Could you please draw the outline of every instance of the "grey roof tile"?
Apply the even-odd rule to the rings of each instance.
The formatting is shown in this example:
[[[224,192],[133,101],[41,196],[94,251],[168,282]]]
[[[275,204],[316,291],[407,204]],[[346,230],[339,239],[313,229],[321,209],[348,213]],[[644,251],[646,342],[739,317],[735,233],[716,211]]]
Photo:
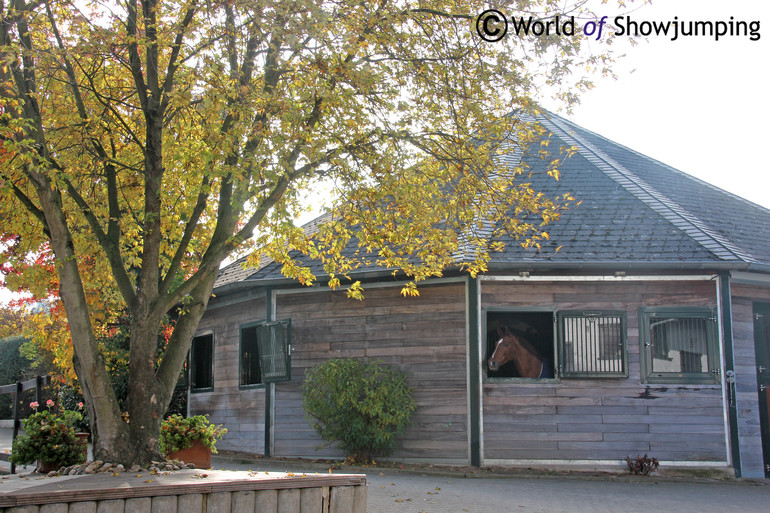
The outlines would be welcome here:
[[[529,164],[531,175],[525,178],[534,188],[552,198],[570,192],[580,202],[546,227],[550,237],[541,250],[522,248],[518,241],[503,237],[506,247],[505,251],[492,255],[492,264],[515,267],[532,263],[543,263],[554,266],[595,262],[614,262],[669,265],[695,263],[770,264],[770,211],[580,127],[552,113],[545,113],[537,119],[551,132],[550,148],[576,145],[578,152],[562,164],[558,182],[546,174],[547,160],[519,155],[510,157],[512,166],[522,159]],[[261,263],[259,269],[244,269],[242,259],[221,270],[215,287],[246,280],[280,279],[280,266],[272,262]],[[318,276],[324,274],[320,264],[301,257]],[[307,226],[307,230],[315,230],[322,217]]]

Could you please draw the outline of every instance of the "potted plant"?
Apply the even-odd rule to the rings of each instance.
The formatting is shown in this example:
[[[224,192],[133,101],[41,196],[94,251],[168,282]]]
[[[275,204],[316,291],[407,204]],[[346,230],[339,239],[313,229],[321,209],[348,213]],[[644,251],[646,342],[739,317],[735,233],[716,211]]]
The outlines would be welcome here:
[[[159,441],[161,453],[169,459],[174,459],[194,464],[198,468],[209,468],[211,464],[211,454],[217,452],[215,444],[228,431],[223,426],[211,424],[206,415],[198,415],[185,418],[177,413],[168,417],[161,425]]]
[[[38,462],[38,472],[48,472],[66,466],[82,463],[85,459],[82,443],[75,435],[74,424],[83,417],[77,411],[63,410],[58,413],[52,411],[54,401],[47,400],[48,409],[38,411],[39,405],[36,401],[29,404],[36,412],[22,421],[24,434],[17,437],[13,443],[10,461],[17,464],[25,465]]]

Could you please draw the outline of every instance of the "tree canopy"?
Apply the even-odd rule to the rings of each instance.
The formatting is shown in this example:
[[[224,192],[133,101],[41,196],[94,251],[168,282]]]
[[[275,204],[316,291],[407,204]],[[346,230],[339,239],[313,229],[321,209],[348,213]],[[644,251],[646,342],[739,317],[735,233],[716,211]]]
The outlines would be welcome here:
[[[129,463],[156,458],[158,428],[194,333],[208,301],[221,262],[240,250],[259,248],[286,265],[283,272],[308,284],[316,277],[288,256],[295,248],[323,262],[331,286],[337,286],[360,264],[374,264],[397,269],[415,281],[438,275],[451,265],[482,272],[498,233],[509,232],[528,245],[548,236],[544,228],[572,198],[547,198],[530,187],[525,166],[506,166],[502,157],[543,139],[546,134],[519,115],[536,109],[535,94],[546,84],[568,101],[590,84],[584,74],[607,72],[607,52],[583,36],[508,37],[494,44],[480,39],[473,28],[486,3],[480,1],[140,0],[77,2],[66,0],[4,0],[0,5],[0,216],[6,249],[2,262],[15,270],[8,283],[58,297],[65,310],[74,349],[73,363],[91,415],[96,457]],[[116,318],[126,316],[130,331],[128,419],[126,423],[112,390],[99,339]],[[594,18],[583,5],[551,0],[508,1],[508,12],[545,18],[558,14]],[[317,190],[330,213],[327,223],[312,237],[293,224],[310,190]],[[547,148],[547,136],[539,150],[555,179],[569,148]],[[163,329],[168,341],[161,355],[156,340]],[[359,248],[354,258],[340,253],[349,243]],[[174,311],[173,326],[164,325],[165,314]],[[361,293],[355,281],[350,294]]]

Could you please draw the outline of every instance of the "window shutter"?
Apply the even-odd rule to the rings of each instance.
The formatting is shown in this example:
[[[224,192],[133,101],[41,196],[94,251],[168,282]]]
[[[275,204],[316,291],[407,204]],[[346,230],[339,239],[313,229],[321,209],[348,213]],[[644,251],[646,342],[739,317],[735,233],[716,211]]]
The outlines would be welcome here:
[[[260,323],[257,327],[258,348],[262,382],[266,383],[291,380],[291,369],[290,354],[291,350],[290,339],[290,320]]]

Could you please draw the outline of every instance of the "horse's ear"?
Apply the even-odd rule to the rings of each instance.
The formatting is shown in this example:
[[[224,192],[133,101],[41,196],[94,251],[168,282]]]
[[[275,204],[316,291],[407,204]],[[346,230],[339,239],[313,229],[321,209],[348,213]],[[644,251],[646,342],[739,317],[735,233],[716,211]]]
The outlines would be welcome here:
[[[501,337],[513,335],[512,334],[510,330],[507,326],[506,326],[498,329],[498,335]]]
[[[505,332],[503,327],[501,327],[497,329],[497,333],[500,338],[501,336],[501,338],[505,336]]]

